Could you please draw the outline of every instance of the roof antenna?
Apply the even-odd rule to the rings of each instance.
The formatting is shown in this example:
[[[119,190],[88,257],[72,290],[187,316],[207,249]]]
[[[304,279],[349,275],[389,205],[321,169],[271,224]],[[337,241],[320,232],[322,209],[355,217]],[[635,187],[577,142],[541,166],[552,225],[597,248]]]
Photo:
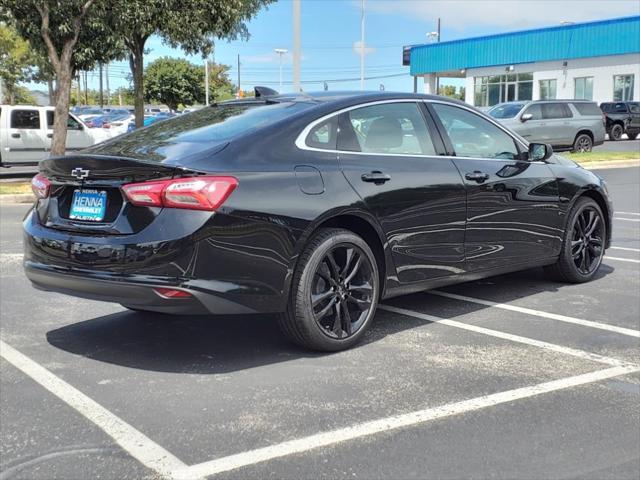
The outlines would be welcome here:
[[[254,89],[255,98],[274,96],[279,95],[279,93],[275,90],[267,87],[261,86],[255,86]]]

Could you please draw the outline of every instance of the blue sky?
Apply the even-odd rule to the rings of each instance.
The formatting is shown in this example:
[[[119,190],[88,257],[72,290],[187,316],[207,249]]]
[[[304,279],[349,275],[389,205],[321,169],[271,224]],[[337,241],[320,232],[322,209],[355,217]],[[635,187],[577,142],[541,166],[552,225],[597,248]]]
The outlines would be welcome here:
[[[382,83],[386,90],[411,91],[414,83],[408,73],[408,68],[401,65],[402,45],[426,43],[426,34],[436,29],[437,18],[442,17],[442,41],[522,29],[556,25],[563,21],[577,22],[640,14],[640,2],[635,0],[366,0],[366,27],[365,31],[366,59],[366,76],[399,75],[395,77],[366,80],[365,89],[377,90]],[[302,0],[302,53],[301,80],[315,82],[302,84],[306,91],[321,90],[323,81],[328,81],[330,90],[359,89],[359,80],[347,81],[342,79],[359,78],[359,58],[354,43],[360,41],[360,0]],[[278,56],[273,52],[274,48],[292,49],[292,4],[290,0],[281,0],[260,12],[248,25],[251,36],[248,41],[217,41],[214,58],[216,62],[231,65],[230,75],[235,83],[237,76],[237,54],[241,57],[242,88],[248,89],[257,84],[278,88]],[[146,64],[162,56],[184,57],[183,52],[166,47],[159,38],[151,37],[147,43]],[[110,69],[110,89],[130,84],[128,62],[115,62]],[[284,91],[291,91],[292,72],[290,55],[285,55],[283,64]],[[98,76],[90,74],[90,87],[97,88]],[[190,60],[201,63],[201,57],[193,56]],[[459,81],[444,82],[459,85]]]

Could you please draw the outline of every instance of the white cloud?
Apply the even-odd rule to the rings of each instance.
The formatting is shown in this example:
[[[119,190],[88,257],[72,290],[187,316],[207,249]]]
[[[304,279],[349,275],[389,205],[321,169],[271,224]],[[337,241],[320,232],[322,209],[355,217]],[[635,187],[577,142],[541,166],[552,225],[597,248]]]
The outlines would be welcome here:
[[[494,27],[496,33],[506,31],[537,27],[559,25],[561,21],[579,22],[634,15],[640,15],[640,2],[635,0],[431,0],[381,0],[367,2],[366,6],[367,12],[385,14],[402,14],[428,22],[427,30],[434,27],[439,16],[442,20],[443,28],[452,29],[461,32],[470,27]]]
[[[362,48],[362,43],[361,41],[357,41],[353,43],[353,51],[358,55],[360,55]],[[365,42],[364,53],[366,55],[370,54],[374,52],[375,52],[375,48],[366,46]]]

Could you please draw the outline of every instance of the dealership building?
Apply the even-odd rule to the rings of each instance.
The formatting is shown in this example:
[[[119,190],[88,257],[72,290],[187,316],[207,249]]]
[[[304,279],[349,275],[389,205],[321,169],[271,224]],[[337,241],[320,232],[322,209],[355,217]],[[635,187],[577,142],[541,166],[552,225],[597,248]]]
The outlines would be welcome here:
[[[594,22],[565,24],[557,26],[421,45],[413,45],[407,52],[410,59],[410,72],[416,79],[423,78],[425,93],[436,93],[437,78],[459,78],[466,78],[465,99],[467,103],[480,107],[491,106],[505,101],[551,99],[586,99],[598,102],[629,100],[640,100],[640,15]]]

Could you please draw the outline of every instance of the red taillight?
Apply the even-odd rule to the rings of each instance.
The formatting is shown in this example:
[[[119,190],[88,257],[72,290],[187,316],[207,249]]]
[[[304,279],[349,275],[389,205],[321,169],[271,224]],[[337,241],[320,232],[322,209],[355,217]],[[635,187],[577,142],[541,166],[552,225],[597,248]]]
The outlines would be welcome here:
[[[47,178],[40,174],[35,175],[31,181],[31,185],[33,192],[37,199],[43,199],[48,197],[50,192],[51,182]]]
[[[108,129],[112,126],[108,123],[103,123],[102,128],[107,129]]]
[[[214,211],[220,207],[238,185],[238,181],[234,177],[210,176],[200,176],[161,181],[156,181],[123,185],[122,189],[126,197],[132,204],[140,206],[152,206]]]
[[[164,298],[188,298],[192,297],[191,293],[183,290],[174,289],[168,288],[158,287],[153,290],[159,295]]]

